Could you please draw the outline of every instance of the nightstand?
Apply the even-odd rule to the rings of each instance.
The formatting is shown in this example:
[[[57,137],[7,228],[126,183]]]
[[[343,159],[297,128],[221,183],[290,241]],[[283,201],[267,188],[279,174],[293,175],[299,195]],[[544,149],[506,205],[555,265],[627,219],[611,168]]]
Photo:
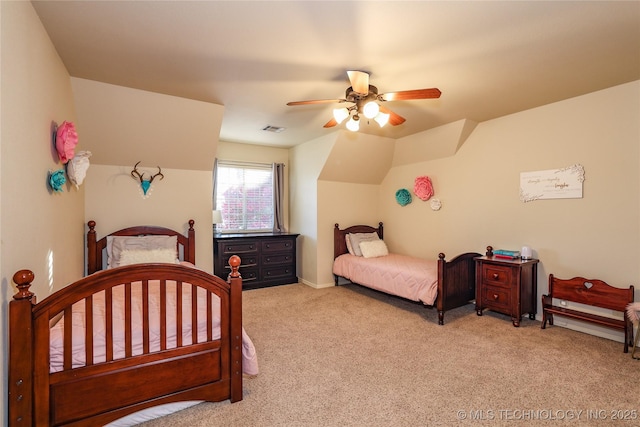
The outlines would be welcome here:
[[[488,309],[511,316],[514,327],[519,327],[521,318],[523,313],[528,313],[531,320],[535,319],[537,308],[537,265],[540,260],[534,259],[502,259],[493,255],[492,248],[488,247],[486,256],[476,258],[476,307],[477,315],[481,317],[483,309]]]

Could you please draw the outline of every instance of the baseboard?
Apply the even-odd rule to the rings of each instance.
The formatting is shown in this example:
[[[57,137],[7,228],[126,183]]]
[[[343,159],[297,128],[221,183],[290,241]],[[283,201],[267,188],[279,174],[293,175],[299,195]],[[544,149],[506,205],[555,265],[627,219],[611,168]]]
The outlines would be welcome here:
[[[566,319],[564,319],[560,316],[554,316],[554,326],[547,324],[547,328],[556,326],[561,327],[596,336],[618,342],[624,343],[624,333],[620,331],[615,331],[611,328],[599,327],[596,325],[592,325],[581,322],[576,322]]]
[[[310,282],[301,278],[299,278],[299,282],[308,286],[312,288],[317,289],[326,288],[335,286],[335,282],[331,282],[323,284],[318,284]]]

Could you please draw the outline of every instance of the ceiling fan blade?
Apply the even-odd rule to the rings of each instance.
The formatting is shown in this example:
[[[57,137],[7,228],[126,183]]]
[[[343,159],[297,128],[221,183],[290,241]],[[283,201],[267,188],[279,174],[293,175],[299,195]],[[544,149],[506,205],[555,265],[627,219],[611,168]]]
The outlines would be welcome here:
[[[384,101],[412,100],[421,99],[428,99],[439,98],[441,95],[441,91],[436,88],[431,88],[427,89],[423,89],[392,92],[386,93],[379,96]]]
[[[317,100],[297,101],[289,102],[285,105],[291,106],[306,105],[316,104],[335,103],[341,103],[346,102],[346,99],[325,99],[321,100]]]
[[[392,125],[392,126],[396,126],[401,124],[405,122],[406,120],[405,118],[382,106],[380,106],[380,112],[390,115],[388,123]]]
[[[365,72],[359,71],[347,71],[348,76],[351,83],[351,86],[354,91],[359,94],[366,95],[369,93],[369,74]]]
[[[333,117],[331,120],[326,123],[323,127],[326,128],[333,127],[337,125],[338,124],[336,120]]]

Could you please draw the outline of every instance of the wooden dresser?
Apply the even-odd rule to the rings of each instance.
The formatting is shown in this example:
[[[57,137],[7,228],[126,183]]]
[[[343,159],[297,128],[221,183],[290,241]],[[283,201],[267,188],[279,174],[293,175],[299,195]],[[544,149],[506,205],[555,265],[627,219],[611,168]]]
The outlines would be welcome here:
[[[496,258],[495,256],[484,256],[476,258],[476,307],[477,315],[481,316],[485,308],[511,316],[514,327],[519,327],[521,318],[523,313],[529,313],[529,319],[535,319],[537,308],[537,265],[540,260],[534,259],[524,260],[518,259],[512,260]]]
[[[251,289],[284,284],[297,283],[298,279],[296,273],[296,241],[298,234],[288,233],[255,233],[251,234],[214,234],[214,274],[226,279],[230,271],[228,260],[233,255],[238,255],[241,259],[240,271],[243,281],[243,289]]]

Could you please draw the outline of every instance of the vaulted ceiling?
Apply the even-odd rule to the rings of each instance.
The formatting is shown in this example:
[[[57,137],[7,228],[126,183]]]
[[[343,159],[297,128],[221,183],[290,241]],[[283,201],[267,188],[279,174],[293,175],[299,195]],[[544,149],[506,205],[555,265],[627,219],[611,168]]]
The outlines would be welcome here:
[[[346,70],[361,70],[371,73],[371,83],[382,92],[438,87],[443,93],[439,99],[388,102],[384,105],[407,119],[404,124],[380,129],[376,123],[361,126],[361,132],[399,138],[463,119],[479,122],[640,79],[640,1],[407,1],[32,1],[34,7],[71,76],[224,105],[220,140],[288,147],[331,133],[337,128],[322,128],[330,118],[334,104],[287,106],[288,101],[342,98],[349,83]],[[262,130],[266,126],[285,127],[283,132],[275,133]]]

